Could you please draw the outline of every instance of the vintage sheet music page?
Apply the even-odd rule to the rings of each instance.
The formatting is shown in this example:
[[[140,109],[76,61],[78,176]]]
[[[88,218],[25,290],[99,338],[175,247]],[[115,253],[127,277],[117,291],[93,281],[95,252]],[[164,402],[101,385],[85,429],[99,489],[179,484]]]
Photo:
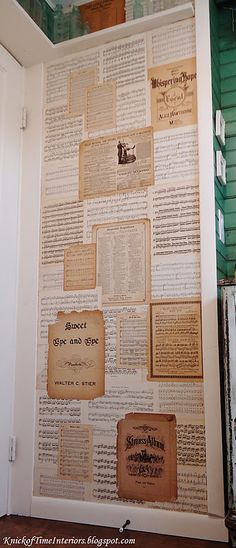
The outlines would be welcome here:
[[[61,479],[71,480],[75,480],[83,482],[92,482],[93,476],[93,461],[92,457],[93,451],[93,431],[91,425],[61,423],[59,431],[59,449],[58,470],[58,474]]]
[[[49,325],[48,332],[48,342],[49,346],[48,355],[48,396],[52,398],[73,400],[72,399],[90,400],[103,395],[105,390],[105,372],[104,349],[104,326],[103,315],[101,311],[85,311],[81,312],[72,312],[68,314],[61,312],[58,313],[56,324]]]
[[[129,368],[134,369],[142,367],[149,368],[150,350],[149,346],[150,342],[150,321],[149,314],[145,313],[130,313],[124,312],[122,313],[118,313],[117,318],[117,336],[116,340],[117,352],[117,362],[116,364],[118,368]]]
[[[147,341],[143,338],[146,330],[150,331],[150,325],[147,326],[147,319],[149,315],[148,305],[132,305],[128,305],[103,307],[106,337],[105,344],[105,365],[107,380],[120,378],[125,383],[132,379],[132,383],[134,387],[134,378],[136,383],[137,382],[146,377],[146,368],[138,366],[136,361],[130,357],[124,356],[127,339],[118,332],[118,327],[119,318],[123,315],[128,316],[132,314],[133,318],[139,317],[146,318],[145,323],[142,323],[142,332],[140,344],[140,353],[142,357],[139,356],[142,364],[149,362],[149,357],[147,354]],[[133,364],[133,367],[128,367],[128,360],[130,365]],[[120,367],[121,362],[126,367]],[[122,336],[122,341],[118,341]],[[133,347],[134,348],[135,343],[134,341]],[[121,358],[123,354],[124,359]],[[120,351],[120,357],[118,354]]]
[[[200,252],[200,217],[199,213],[200,209],[199,198],[199,184],[197,179],[193,179],[184,181],[160,183],[151,189],[149,193],[149,209],[152,220],[152,248],[153,258],[158,264],[161,256],[186,255]]]
[[[111,222],[121,222],[131,220],[144,219],[149,217],[148,208],[148,193],[146,189],[136,192],[124,193],[117,195],[103,197],[92,200],[87,200],[83,202],[84,219],[83,222],[84,229],[83,238],[84,243],[90,243],[92,240],[92,228],[94,225],[103,224]]]
[[[148,72],[148,77],[150,81],[151,97],[151,118],[154,131],[159,131],[176,128],[184,126],[197,124],[197,110],[196,59],[194,58],[188,59],[149,69]]]
[[[128,413],[118,424],[117,455],[118,460],[117,467],[117,479],[118,493],[119,497],[147,501],[169,501],[177,499],[177,464],[176,441],[176,420],[175,415],[169,414]]]
[[[203,373],[202,366],[202,349],[201,326],[201,301],[197,298],[190,299],[164,300],[151,305],[151,325],[152,347],[152,356],[149,380],[179,381],[202,380]]]
[[[110,81],[95,86],[89,87],[87,91],[86,120],[86,128],[89,133],[98,132],[114,129],[116,128],[116,103],[117,99],[116,82]]]
[[[188,19],[184,20],[160,27],[147,33],[148,66],[151,67],[155,67],[175,61],[194,57],[196,54],[195,22],[193,17]],[[172,0],[172,4],[176,3],[175,0]],[[172,38],[167,40],[167,35]],[[156,0],[153,0],[154,7]],[[183,4],[185,0],[182,1]]]
[[[48,265],[63,262],[64,260],[64,250],[71,245],[81,243],[83,242],[83,202],[75,201],[67,202],[55,202],[42,206],[41,217],[41,265]]]
[[[45,84],[44,89],[45,107],[55,107],[61,105],[65,106],[68,116],[68,87],[69,75],[75,71],[88,70],[91,68],[96,70],[99,78],[100,72],[100,53],[98,48],[88,49],[88,52],[83,52],[69,56],[67,59],[59,59],[47,64],[45,68]]]
[[[78,159],[76,158],[73,160],[69,159],[65,160],[58,160],[47,163],[42,169],[42,201],[45,205],[51,203],[71,202],[78,199],[78,180],[79,172]]]
[[[155,133],[154,140],[154,161],[155,183],[156,184],[160,182],[176,182],[198,177],[198,140],[197,125],[187,126],[176,129],[168,130]],[[175,161],[171,161],[173,157]]]
[[[98,80],[98,72],[96,67],[92,67],[88,69],[79,69],[75,71],[71,71],[68,76],[68,111],[70,115],[76,115],[76,116],[85,114],[87,109],[87,91],[90,86],[97,84]]]
[[[64,257],[64,291],[95,289],[96,285],[96,244],[81,244],[71,246],[65,250]]]
[[[174,254],[170,256],[166,255],[159,255],[152,259],[152,300],[155,301],[162,298],[184,298],[199,296],[201,292],[200,267],[200,253],[193,254]]]
[[[112,80],[117,82],[117,89],[125,87],[127,88],[131,85],[139,83],[144,83],[147,79],[147,61],[146,38],[145,34],[140,34],[117,41],[106,44],[101,48],[102,55],[101,62],[101,70],[103,81],[107,81]]]
[[[58,460],[59,434],[60,424],[66,424],[82,423],[82,402],[77,400],[57,400],[49,398],[45,389],[37,391],[36,400],[36,408],[38,419],[36,426],[35,438],[35,442],[37,446],[37,451],[35,455],[35,466],[55,466],[57,470]]]

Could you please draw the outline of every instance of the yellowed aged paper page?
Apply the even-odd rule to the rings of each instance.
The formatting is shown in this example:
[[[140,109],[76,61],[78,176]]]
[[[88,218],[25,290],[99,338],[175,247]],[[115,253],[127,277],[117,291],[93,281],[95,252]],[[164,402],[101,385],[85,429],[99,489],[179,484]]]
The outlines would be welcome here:
[[[197,123],[197,92],[196,57],[149,69],[148,72],[148,77],[150,81],[151,103],[151,118],[154,131],[159,131],[177,128],[184,126],[192,125]]]
[[[59,442],[58,465],[58,475],[60,479],[81,481],[82,482],[92,482],[93,478],[93,464],[92,460],[93,448],[93,433],[92,426],[88,425],[73,423],[64,423],[60,425],[59,432]]]
[[[98,80],[98,72],[97,68],[93,67],[92,68],[75,70],[70,72],[68,78],[68,111],[69,115],[81,115],[86,113],[87,107],[87,93],[88,87],[92,86],[97,84]]]
[[[49,398],[65,399],[72,400],[90,400],[104,395],[105,387],[104,340],[104,327],[103,312],[96,310],[91,311],[73,312],[67,313],[59,312],[57,316],[57,322],[48,326],[48,394]]]
[[[126,303],[145,304],[149,303],[150,297],[150,221],[145,219],[141,220],[129,221],[121,223],[117,222],[103,225],[95,225],[93,228],[93,241],[96,242],[97,257],[96,261],[97,267],[97,285],[102,287],[102,304],[106,305],[121,304]]]
[[[80,11],[82,22],[86,23],[89,26],[90,32],[94,32],[120,24],[125,22],[125,0],[94,0],[87,3],[80,5]]]
[[[118,432],[117,445],[117,478],[118,496],[122,498],[155,502],[176,500],[177,496],[177,463],[176,440],[176,420],[175,415],[169,414],[131,413],[125,416],[125,419],[119,420],[117,428]]]
[[[80,144],[79,151],[79,200],[91,199],[123,192],[139,190],[154,184],[153,143],[153,131],[151,127],[132,130],[128,132],[118,133],[84,141]]]
[[[112,129],[116,127],[116,82],[110,81],[88,88],[87,93],[86,125],[87,132],[93,132]]]
[[[182,299],[170,301],[163,300],[151,305],[151,326],[152,352],[150,373],[149,380],[170,381],[201,381],[203,376],[202,361],[201,315],[201,302],[197,299],[194,298],[186,300]]]
[[[150,351],[149,344],[150,346],[150,323],[149,314],[144,312],[122,312],[117,315],[117,337],[116,341],[117,345],[116,362],[117,367],[131,369],[149,367]]]
[[[96,287],[96,244],[77,244],[79,245],[74,245],[65,250],[64,257],[64,291],[80,290],[93,289]]]

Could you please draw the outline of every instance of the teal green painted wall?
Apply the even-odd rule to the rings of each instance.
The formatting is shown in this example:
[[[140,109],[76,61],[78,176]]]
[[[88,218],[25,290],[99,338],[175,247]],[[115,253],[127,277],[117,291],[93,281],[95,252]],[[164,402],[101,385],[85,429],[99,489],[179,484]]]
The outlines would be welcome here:
[[[212,87],[213,109],[213,128],[215,128],[215,114],[216,110],[221,109],[221,77],[220,54],[220,45],[219,41],[220,25],[220,16],[219,11],[215,4],[214,0],[210,0],[210,13],[211,35],[211,53],[212,75]],[[227,255],[226,246],[219,240],[218,229],[218,210],[221,209],[225,216],[225,189],[215,176],[215,209],[216,231],[217,264],[217,272],[218,280],[227,277]],[[214,151],[221,150],[224,152],[216,137],[214,132],[213,139],[213,143]]]
[[[212,77],[213,99],[213,112],[218,108],[222,110],[226,123],[226,145],[222,150],[227,162],[227,184],[223,187],[215,177],[216,217],[217,221],[217,211],[220,207],[224,213],[225,221],[225,246],[219,241],[218,236],[217,222],[216,223],[217,245],[217,254],[218,278],[233,277],[236,261],[236,31],[233,33],[232,26],[231,12],[228,10],[215,8],[214,0],[210,0],[211,12],[211,32],[212,54]],[[214,136],[214,146],[215,150],[221,147]]]
[[[236,32],[233,32],[231,14],[228,10],[221,10],[219,14],[220,18],[219,34],[220,60],[221,88],[221,102],[223,114],[226,121],[226,144],[225,151],[227,163],[227,184],[225,188],[225,236],[227,255],[227,277],[233,276],[236,262]]]

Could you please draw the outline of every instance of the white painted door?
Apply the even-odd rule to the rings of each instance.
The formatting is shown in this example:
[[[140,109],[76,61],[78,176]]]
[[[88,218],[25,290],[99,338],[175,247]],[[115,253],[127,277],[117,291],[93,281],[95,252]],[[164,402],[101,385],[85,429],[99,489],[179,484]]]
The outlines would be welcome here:
[[[0,414],[0,516],[6,514],[8,510],[8,492],[10,465],[8,461],[9,443],[9,437],[12,433],[12,416],[14,393],[14,376],[16,337],[16,305],[18,250],[18,216],[21,160],[21,134],[20,125],[23,96],[23,69],[5,49],[0,46],[0,259],[1,263],[0,276]]]

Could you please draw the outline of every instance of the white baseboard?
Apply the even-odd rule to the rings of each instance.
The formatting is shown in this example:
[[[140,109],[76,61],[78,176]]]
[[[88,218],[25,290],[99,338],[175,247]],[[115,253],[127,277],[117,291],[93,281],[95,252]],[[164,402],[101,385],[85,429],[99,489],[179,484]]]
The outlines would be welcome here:
[[[228,542],[228,532],[224,523],[224,518],[217,517],[199,514],[194,514],[146,508],[135,508],[131,506],[97,503],[84,502],[71,500],[46,498],[47,497],[32,497],[31,516],[34,517],[103,526],[112,527],[119,529],[128,518],[131,522],[129,529],[134,530],[186,537],[210,540],[224,542]]]

